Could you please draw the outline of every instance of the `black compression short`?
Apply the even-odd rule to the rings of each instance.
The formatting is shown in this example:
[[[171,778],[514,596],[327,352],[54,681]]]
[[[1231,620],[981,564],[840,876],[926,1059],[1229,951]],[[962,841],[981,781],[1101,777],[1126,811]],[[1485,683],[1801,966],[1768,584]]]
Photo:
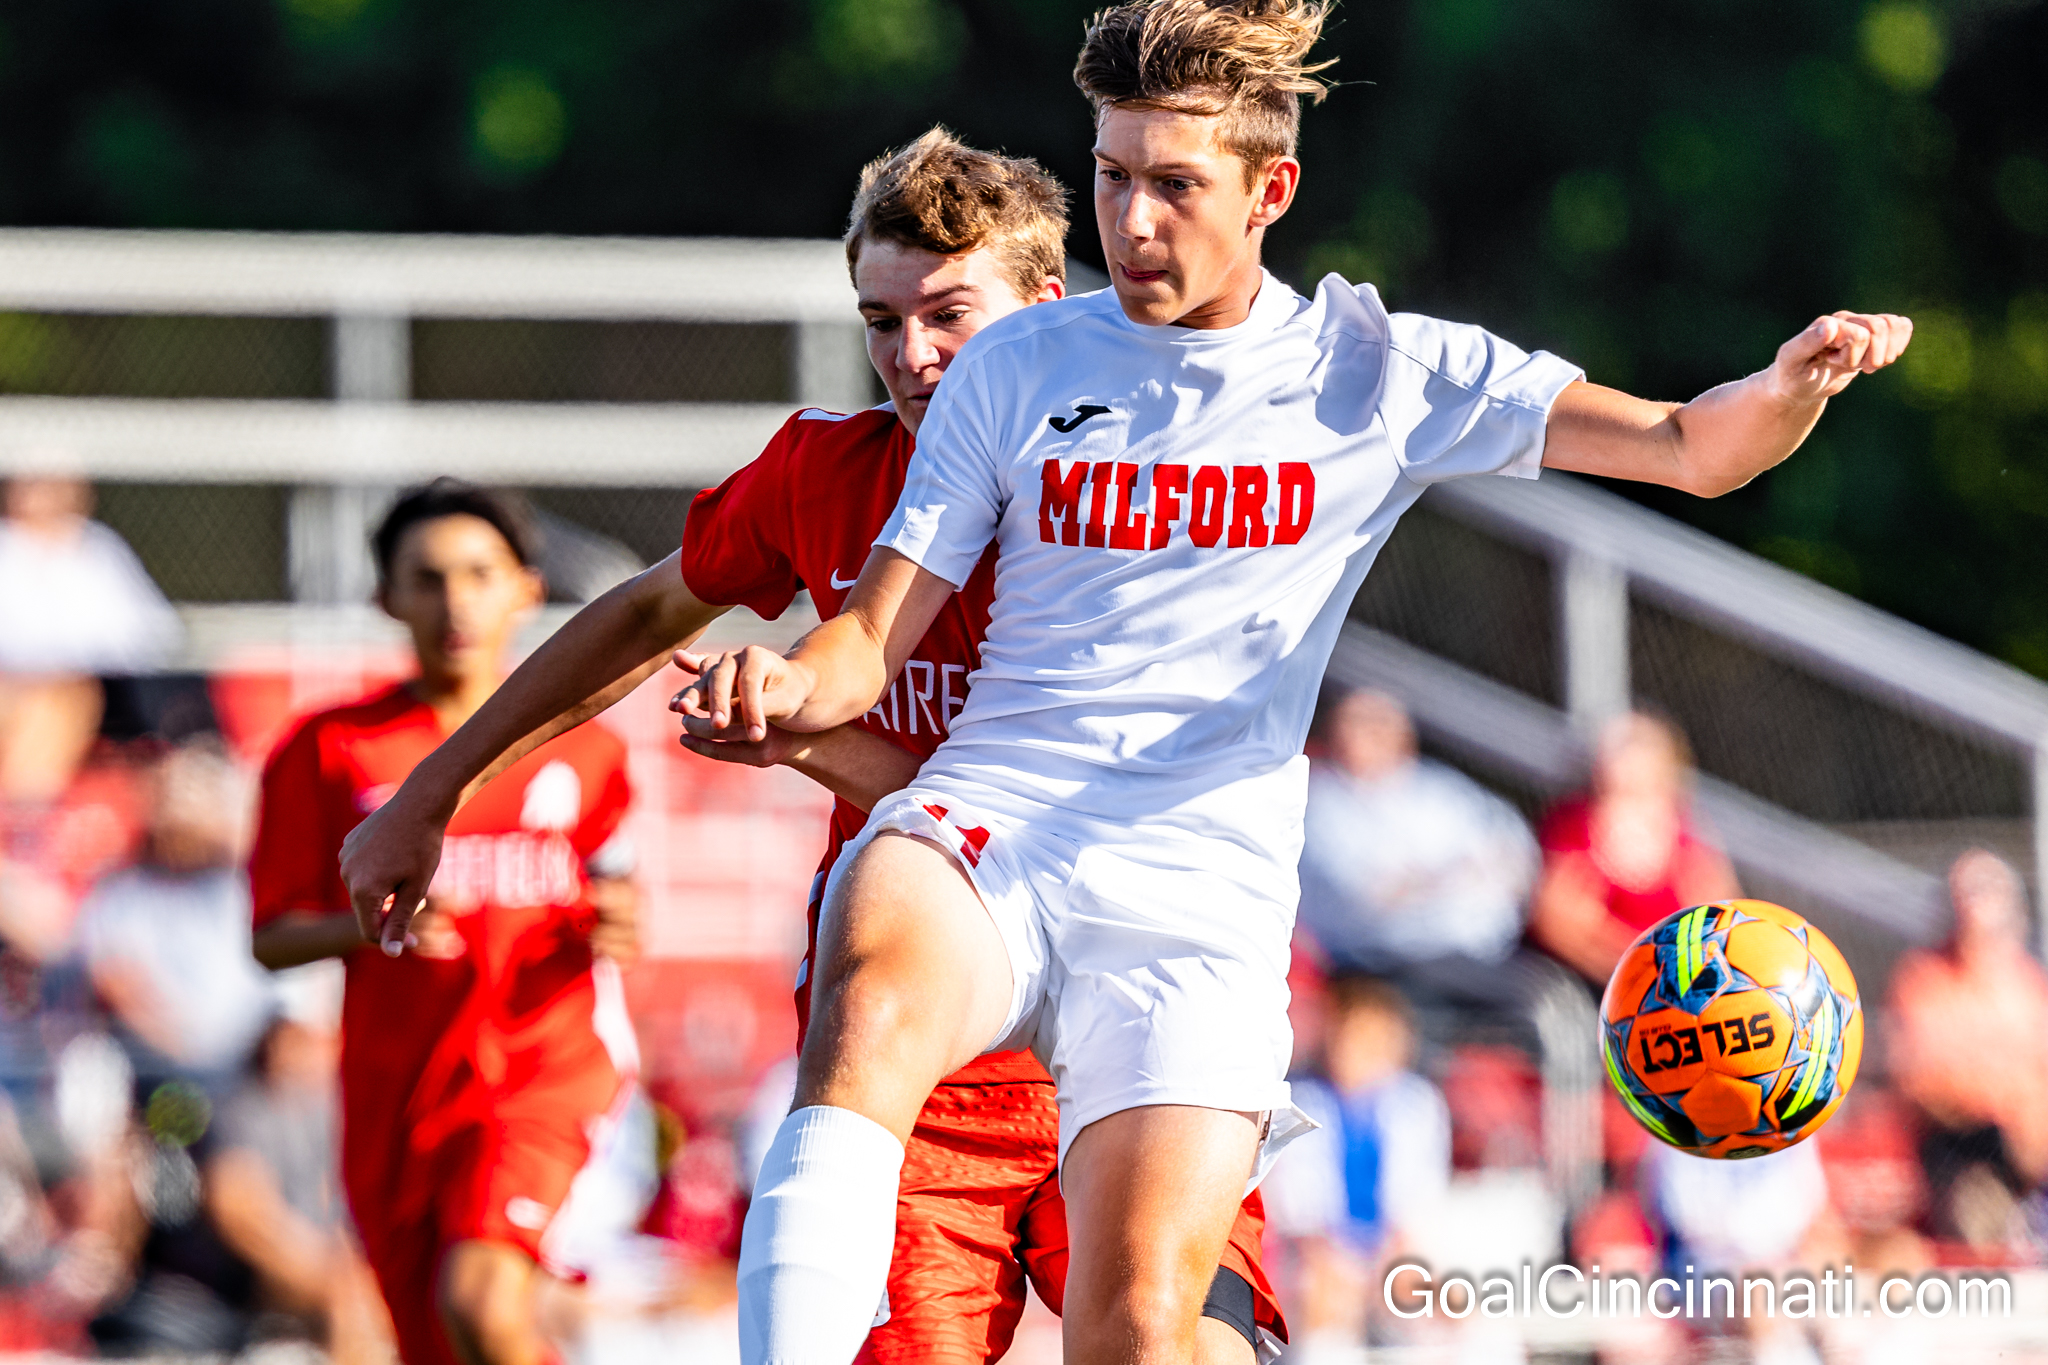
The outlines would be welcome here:
[[[1202,1316],[1218,1320],[1243,1335],[1256,1351],[1259,1345],[1258,1330],[1255,1320],[1253,1288],[1245,1278],[1229,1267],[1219,1267],[1204,1302]]]

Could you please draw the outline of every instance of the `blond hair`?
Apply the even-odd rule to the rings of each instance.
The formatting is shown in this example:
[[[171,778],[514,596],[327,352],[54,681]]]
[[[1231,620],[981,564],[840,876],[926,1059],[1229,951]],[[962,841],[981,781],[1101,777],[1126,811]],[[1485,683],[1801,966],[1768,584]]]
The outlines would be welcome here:
[[[1315,76],[1335,62],[1306,63],[1331,8],[1331,0],[1135,0],[1094,15],[1074,71],[1075,82],[1095,107],[1097,122],[1111,109],[1158,110],[1222,118],[1219,142],[1244,161],[1247,189],[1255,186],[1258,173],[1276,158],[1293,155],[1297,146],[1301,95],[1320,103],[1329,87]]]
[[[1033,299],[1048,277],[1065,281],[1066,190],[1033,160],[1005,157],[967,147],[944,127],[936,127],[908,145],[864,166],[844,241],[850,274],[857,271],[862,245],[869,239],[887,240],[943,257],[988,248],[999,258],[1022,299]]]

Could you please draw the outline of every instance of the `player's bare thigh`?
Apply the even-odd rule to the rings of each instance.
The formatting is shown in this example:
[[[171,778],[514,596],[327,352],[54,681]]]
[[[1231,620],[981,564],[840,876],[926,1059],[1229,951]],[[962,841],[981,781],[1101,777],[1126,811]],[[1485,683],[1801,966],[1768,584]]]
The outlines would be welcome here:
[[[1201,1310],[1233,1225],[1257,1153],[1260,1115],[1187,1106],[1153,1105],[1120,1111],[1089,1125],[1071,1143],[1063,1170],[1071,1249],[1064,1308],[1065,1352],[1069,1365],[1132,1359],[1195,1360]]]
[[[921,1106],[937,1082],[987,1049],[1008,1016],[1012,990],[1011,967],[1002,938],[960,865],[941,847],[919,836],[885,831],[864,846],[836,880],[820,925],[811,1021],[800,1061],[795,1106],[829,1105],[859,1112],[907,1140]]]

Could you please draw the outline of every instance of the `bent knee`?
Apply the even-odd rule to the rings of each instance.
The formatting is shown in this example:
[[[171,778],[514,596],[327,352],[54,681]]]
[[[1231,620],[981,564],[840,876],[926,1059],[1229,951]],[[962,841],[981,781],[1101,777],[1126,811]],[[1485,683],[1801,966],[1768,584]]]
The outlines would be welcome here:
[[[1125,1280],[1099,1299],[1092,1311],[1082,1308],[1069,1286],[1068,1318],[1094,1320],[1094,1330],[1156,1350],[1192,1340],[1200,1319],[1207,1286],[1184,1282],[1186,1277],[1163,1273],[1138,1275]]]
[[[437,1304],[448,1326],[472,1342],[486,1342],[524,1334],[531,1315],[532,1261],[516,1247],[492,1242],[472,1241],[456,1244],[446,1255],[437,1287]]]

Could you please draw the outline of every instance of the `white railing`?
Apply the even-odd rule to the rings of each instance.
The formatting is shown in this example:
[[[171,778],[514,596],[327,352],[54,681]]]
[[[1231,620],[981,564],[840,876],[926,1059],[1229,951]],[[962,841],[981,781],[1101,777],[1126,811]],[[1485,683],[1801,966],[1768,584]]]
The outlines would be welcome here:
[[[1546,556],[1554,568],[1565,708],[1561,711],[1406,645],[1353,626],[1337,666],[1403,695],[1448,744],[1509,767],[1546,791],[1577,778],[1589,725],[1629,704],[1629,602],[1636,596],[1918,719],[2020,757],[2031,772],[2033,863],[2037,879],[2048,873],[2048,684],[1582,481],[1550,473],[1537,483],[1477,478],[1444,484],[1429,494],[1427,506],[1468,526]],[[1739,860],[1912,938],[1925,938],[1941,924],[1940,889],[1934,877],[1726,784],[1706,779],[1699,797]]]
[[[1401,699],[1423,730],[1449,750],[1547,795],[1565,792],[1584,777],[1583,732],[1567,713],[1371,628],[1349,623],[1332,660],[1330,675],[1350,685],[1375,688]],[[1694,799],[1737,863],[1816,900],[1887,928],[1912,942],[1933,938],[1943,921],[1939,879],[1870,847],[1710,777],[1700,777]]]
[[[430,471],[517,484],[703,486],[752,457],[789,412],[789,403],[733,404],[412,403],[410,325],[415,318],[493,318],[787,323],[794,331],[795,400],[838,408],[865,403],[871,381],[841,246],[836,241],[579,239],[0,229],[0,311],[321,317],[329,327],[332,401],[228,401],[0,396],[0,472],[57,456],[92,478],[178,482],[256,481],[294,485],[288,532],[295,598],[343,604],[367,597],[366,519],[396,483]]]

